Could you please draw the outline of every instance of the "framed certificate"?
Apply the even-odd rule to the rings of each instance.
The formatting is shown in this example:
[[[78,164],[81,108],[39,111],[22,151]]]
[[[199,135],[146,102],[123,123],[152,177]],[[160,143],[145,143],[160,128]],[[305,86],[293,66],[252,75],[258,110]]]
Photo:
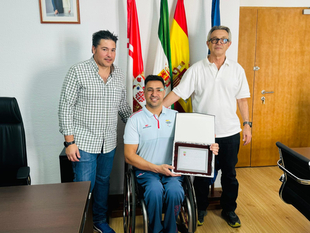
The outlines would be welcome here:
[[[214,163],[215,157],[210,149],[210,145],[215,142],[215,138],[214,117],[213,115],[194,113],[177,113],[176,119],[174,143],[173,148],[172,160],[172,164],[175,168],[172,172],[178,174],[199,176],[210,177],[214,177]]]
[[[213,161],[212,151],[210,151],[210,145],[201,145],[185,143],[178,143],[178,141],[175,145],[174,163],[173,166],[175,167],[174,172],[177,173],[188,174],[193,175],[212,176],[212,159]]]

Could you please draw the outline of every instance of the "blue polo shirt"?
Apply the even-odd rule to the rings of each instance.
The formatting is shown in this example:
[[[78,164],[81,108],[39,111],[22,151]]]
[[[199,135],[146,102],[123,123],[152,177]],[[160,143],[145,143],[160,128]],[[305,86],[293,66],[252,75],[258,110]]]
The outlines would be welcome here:
[[[126,124],[124,136],[124,144],[138,144],[137,154],[146,160],[156,165],[167,164],[171,165],[172,159],[173,142],[174,138],[175,126],[175,119],[177,111],[173,110],[163,107],[162,112],[159,117],[153,114],[144,106],[143,109],[133,114],[128,120]]]

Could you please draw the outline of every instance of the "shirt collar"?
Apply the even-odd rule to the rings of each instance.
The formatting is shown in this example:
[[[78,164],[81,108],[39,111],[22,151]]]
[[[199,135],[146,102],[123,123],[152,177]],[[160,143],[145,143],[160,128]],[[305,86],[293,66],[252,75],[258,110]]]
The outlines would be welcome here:
[[[95,60],[94,59],[93,55],[90,60],[91,65],[97,74],[99,72],[99,68]],[[111,72],[108,78],[107,82],[109,82],[109,81],[112,77],[115,70],[115,67],[113,63],[111,67]]]
[[[97,63],[95,61],[93,55],[90,60],[90,62],[94,70],[95,70],[98,74],[99,70]]]
[[[92,66],[98,73],[99,69],[99,68],[95,60],[94,59],[93,55],[90,60]],[[111,69],[111,76],[113,72],[114,72],[115,68],[114,64],[112,64]]]
[[[228,60],[226,56],[223,66],[224,65],[228,65],[228,67],[231,63],[229,60],[229,58]],[[208,55],[205,59],[207,65],[211,66],[213,64],[215,63],[211,63],[208,58]]]
[[[152,117],[154,114],[149,111],[146,107],[145,105],[142,110],[143,110],[145,114],[149,117]],[[167,108],[163,106],[162,105],[162,110],[161,115],[164,114],[168,113],[167,112]]]

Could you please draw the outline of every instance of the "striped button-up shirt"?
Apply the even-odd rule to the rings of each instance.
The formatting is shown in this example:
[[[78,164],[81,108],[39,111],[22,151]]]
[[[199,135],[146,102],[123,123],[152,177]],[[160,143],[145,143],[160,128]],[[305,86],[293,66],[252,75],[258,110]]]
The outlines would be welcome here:
[[[89,153],[108,153],[116,147],[117,137],[117,130],[118,114],[125,123],[131,114],[131,110],[126,100],[126,91],[124,83],[124,75],[118,67],[114,66],[112,68],[113,70],[105,83],[98,73],[99,69],[93,57],[90,59],[72,66],[69,70],[63,84],[59,106],[59,122],[60,132],[64,135],[73,135],[78,148]]]

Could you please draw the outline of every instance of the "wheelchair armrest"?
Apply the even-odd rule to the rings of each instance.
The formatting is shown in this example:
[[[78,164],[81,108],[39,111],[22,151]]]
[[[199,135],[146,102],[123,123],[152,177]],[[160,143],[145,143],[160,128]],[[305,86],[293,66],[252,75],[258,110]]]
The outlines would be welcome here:
[[[305,185],[310,185],[310,180],[308,180],[302,179],[298,177],[292,173],[284,167],[283,166],[281,158],[280,160],[278,160],[277,164],[280,169],[282,170],[295,181],[300,184]]]
[[[23,167],[19,168],[17,172],[16,179],[20,180],[24,180],[28,178],[30,174],[30,167],[26,166],[28,167]]]

